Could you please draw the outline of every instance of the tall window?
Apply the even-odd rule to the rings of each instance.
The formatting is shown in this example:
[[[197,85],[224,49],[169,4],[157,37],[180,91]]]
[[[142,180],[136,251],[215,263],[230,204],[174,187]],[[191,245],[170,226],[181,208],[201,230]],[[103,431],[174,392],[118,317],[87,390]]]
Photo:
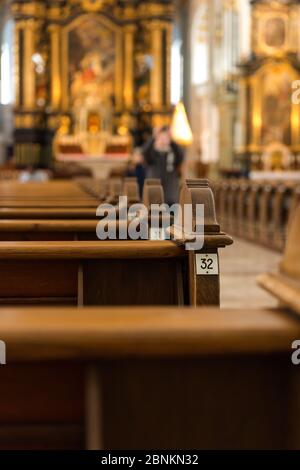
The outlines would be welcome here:
[[[249,0],[238,0],[239,14],[239,55],[241,59],[248,59],[251,51],[251,8]]]
[[[208,4],[205,0],[199,7],[197,11],[192,25],[191,36],[192,64],[192,85],[204,85],[209,79],[209,35],[208,14],[209,16],[208,8]]]
[[[182,40],[178,37],[173,40],[171,51],[171,103],[175,105],[181,100],[182,94],[183,77],[182,76],[182,56],[181,54]]]
[[[14,25],[13,20],[8,20],[5,25],[3,30],[1,50],[0,71],[0,103],[4,105],[13,103],[14,98],[13,75],[13,47]]]

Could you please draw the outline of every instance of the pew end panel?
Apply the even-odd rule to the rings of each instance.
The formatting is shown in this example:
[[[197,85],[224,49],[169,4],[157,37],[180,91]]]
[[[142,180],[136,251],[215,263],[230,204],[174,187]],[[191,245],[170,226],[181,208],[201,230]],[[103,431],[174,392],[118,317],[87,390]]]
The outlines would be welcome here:
[[[140,202],[139,188],[138,184],[137,179],[136,177],[128,177],[124,179],[124,187],[123,191],[125,196],[127,196],[129,204],[134,204]]]
[[[197,240],[202,241],[202,248],[193,248],[187,251],[188,256],[189,286],[189,301],[192,306],[207,305],[220,305],[220,282],[219,259],[218,249],[233,244],[232,238],[220,231],[220,227],[216,219],[214,196],[207,180],[187,180],[181,191],[180,200],[183,216],[182,227],[175,223],[170,229],[170,235],[178,245],[187,247]],[[191,205],[192,209],[192,233],[187,233],[186,228],[185,213],[184,209],[186,205]],[[204,219],[197,220],[197,206],[201,204],[204,208]]]
[[[143,204],[149,209],[151,209],[151,204],[156,204],[160,205],[165,203],[164,195],[164,191],[160,180],[158,179],[150,179],[150,178],[145,180],[143,191]]]
[[[258,277],[258,284],[265,289],[279,300],[280,304],[292,309],[296,314],[300,315],[300,246],[299,241],[300,219],[300,206],[294,211],[294,217],[291,223],[286,244],[284,255],[280,264],[278,273],[266,273]]]

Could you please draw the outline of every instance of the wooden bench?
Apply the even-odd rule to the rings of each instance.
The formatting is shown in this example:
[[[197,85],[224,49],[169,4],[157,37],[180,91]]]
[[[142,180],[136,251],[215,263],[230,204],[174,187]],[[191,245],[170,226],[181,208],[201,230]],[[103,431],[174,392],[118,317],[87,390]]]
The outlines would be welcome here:
[[[85,219],[95,217],[95,212],[99,202],[96,198],[89,195],[80,188],[77,183],[66,181],[52,181],[45,183],[26,183],[2,182],[0,185],[0,219],[54,219],[73,219],[78,218]]]
[[[295,183],[285,182],[287,183],[278,184],[276,190],[274,198],[272,211],[271,218],[271,232],[269,241],[271,242],[272,247],[281,252],[284,248],[287,235],[287,230],[288,224],[291,208],[292,200],[295,189]]]
[[[123,181],[120,179],[113,179],[103,184],[88,178],[89,184],[84,178],[84,182],[54,181],[43,183],[26,183],[26,184],[6,182],[0,184],[0,219],[91,219],[95,218],[96,210],[100,203],[105,201],[112,204],[118,204],[119,196],[123,195],[127,196],[129,205],[139,201],[138,186],[135,178],[128,178]]]
[[[293,213],[300,201],[300,196],[299,184],[295,182],[269,181],[261,181],[239,180],[235,179],[216,182],[213,185],[216,201],[217,213],[223,228],[230,233],[234,234],[276,250],[282,251],[284,247],[288,228]]]
[[[240,185],[240,189],[237,196],[237,212],[236,231],[236,235],[242,237],[247,237],[247,214],[249,202],[249,198],[251,187],[250,181],[244,180]]]
[[[56,181],[51,181],[44,183],[26,183],[2,182],[0,185],[0,207],[71,207],[95,207],[99,204],[96,198],[89,195],[84,191],[74,182]]]
[[[219,207],[218,218],[222,227],[226,230],[228,229],[228,216],[227,218],[228,210],[228,197],[230,185],[230,181],[222,181],[220,187],[218,194],[219,198],[218,197],[219,201],[218,206]]]
[[[288,221],[286,229],[287,229],[288,232],[289,227],[291,224],[294,217],[295,212],[300,204],[300,184],[296,184],[294,187],[292,195],[288,212]]]
[[[219,305],[220,299],[218,252],[220,248],[232,243],[232,239],[221,232],[216,220],[213,195],[206,181],[188,181],[182,191],[181,204],[191,203],[194,209],[197,203],[205,205],[204,235],[204,247],[195,251],[186,251],[185,244],[191,241],[188,234],[183,233],[183,237],[173,241],[116,240],[112,241],[74,241],[0,242],[0,303],[15,304],[44,304],[111,305],[141,304],[148,305]],[[194,218],[193,220],[194,233],[198,232]],[[211,264],[214,268],[210,274]]]
[[[300,221],[300,205],[297,209],[294,213],[294,216],[289,229],[287,241],[284,254],[279,269],[279,273],[269,273],[263,274],[259,277],[258,281],[261,286],[267,290],[278,299],[280,303],[292,309],[300,315],[300,245],[299,241]]]
[[[300,321],[284,311],[199,309],[149,308],[93,308],[77,309],[56,307],[55,309],[0,308],[0,338],[6,342],[7,365],[0,367],[0,449],[7,449],[183,449],[300,449],[299,421],[300,417],[299,397],[300,377],[298,368],[291,364],[292,342],[300,336]]]
[[[38,241],[47,240],[51,241],[74,240],[98,240],[96,230],[100,217],[96,217],[96,209],[90,210],[72,209],[53,209],[53,217],[59,214],[61,218],[57,219],[49,217],[49,209],[46,210],[47,218],[30,218],[33,210],[34,215],[43,217],[44,210],[32,208],[30,211],[26,210],[23,218],[11,219],[0,219],[0,241]],[[150,219],[151,215],[150,209],[152,204],[164,204],[164,193],[160,180],[145,180],[143,201],[144,205],[149,209]],[[124,184],[124,193],[128,198],[128,207],[137,202],[137,186],[136,179],[128,178]],[[127,221],[123,220],[117,220],[117,235],[121,228],[128,225]],[[88,218],[84,219],[76,218],[74,212],[80,214],[82,213]],[[116,197],[111,192],[109,197]],[[28,213],[29,218],[25,217],[26,213]],[[20,214],[15,211],[17,217]]]

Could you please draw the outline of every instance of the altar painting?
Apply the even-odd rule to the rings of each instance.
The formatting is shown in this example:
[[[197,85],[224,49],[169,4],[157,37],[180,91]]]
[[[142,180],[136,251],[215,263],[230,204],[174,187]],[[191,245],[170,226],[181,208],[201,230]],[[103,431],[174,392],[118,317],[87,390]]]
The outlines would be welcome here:
[[[70,103],[72,108],[102,106],[105,108],[113,106],[115,71],[115,40],[114,33],[108,29],[95,18],[88,17],[79,22],[69,33],[69,65]]]
[[[274,71],[266,70],[262,76],[262,89],[263,93],[262,102],[262,145],[265,146],[270,144],[273,142],[281,142],[286,145],[291,145],[291,128],[290,124],[291,120],[291,91],[293,78],[287,69],[279,71],[279,70]]]

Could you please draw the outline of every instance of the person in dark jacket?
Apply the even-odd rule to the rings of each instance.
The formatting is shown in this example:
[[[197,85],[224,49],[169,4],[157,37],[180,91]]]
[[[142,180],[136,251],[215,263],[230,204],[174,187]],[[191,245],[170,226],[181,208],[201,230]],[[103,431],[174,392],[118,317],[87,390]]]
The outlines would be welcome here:
[[[184,159],[183,151],[179,145],[172,141],[171,135],[169,127],[166,126],[159,129],[154,133],[154,137],[149,140],[142,149],[142,153],[144,157],[146,169],[146,178],[160,178],[164,189],[165,197],[165,202],[170,205],[179,202],[179,189],[181,169]]]

